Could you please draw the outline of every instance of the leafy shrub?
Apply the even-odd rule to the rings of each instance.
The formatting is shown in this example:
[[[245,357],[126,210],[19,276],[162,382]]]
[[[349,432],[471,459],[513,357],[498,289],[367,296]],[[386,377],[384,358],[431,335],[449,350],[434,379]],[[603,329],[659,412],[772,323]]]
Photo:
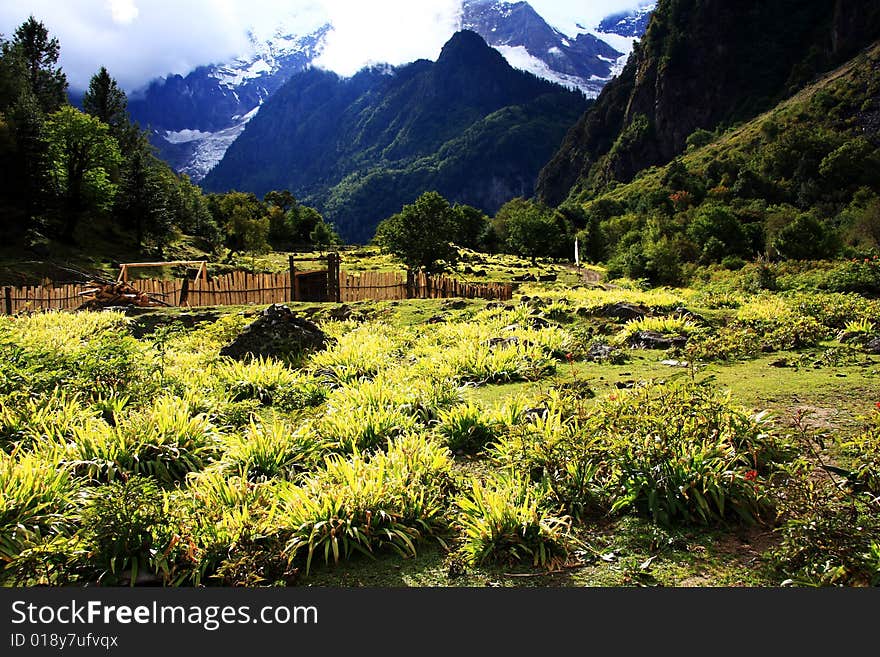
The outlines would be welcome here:
[[[307,379],[292,385],[284,385],[277,388],[272,395],[273,406],[282,411],[292,411],[320,406],[326,399],[329,393],[327,387],[314,380]]]
[[[649,516],[660,525],[670,525],[682,522],[709,525],[734,517],[747,522],[757,522],[769,508],[769,498],[758,478],[769,462],[782,457],[784,451],[762,425],[762,420],[730,405],[729,397],[722,396],[704,385],[686,382],[652,386],[613,395],[602,401],[581,422],[581,432],[595,442],[595,458],[607,464],[610,471],[605,483],[612,499],[612,509],[618,511],[631,509]]]
[[[257,417],[262,406],[261,401],[254,399],[249,399],[236,402],[227,402],[218,404],[212,416],[212,420],[219,426],[237,429],[247,426]]]
[[[0,559],[7,560],[14,558],[25,548],[40,542],[44,537],[63,532],[72,527],[71,515],[75,511],[78,486],[69,469],[39,455],[29,453],[10,455],[0,452]]]
[[[570,518],[550,515],[541,508],[546,496],[545,492],[530,484],[527,479],[512,475],[499,475],[489,480],[486,485],[474,480],[470,489],[457,499],[459,511],[456,521],[463,533],[462,551],[467,561],[473,564],[482,564],[488,561],[510,564],[526,561],[533,565],[550,569],[564,562],[577,543],[570,533]]]
[[[880,405],[868,420],[862,430],[855,438],[843,444],[845,451],[852,460],[852,479],[850,483],[876,496],[880,496]]]
[[[315,555],[322,556],[326,563],[348,559],[356,553],[369,555],[387,548],[406,556],[415,556],[417,542],[425,537],[435,535],[446,527],[445,510],[451,482],[450,460],[447,450],[421,438],[411,436],[392,443],[386,453],[378,453],[370,459],[357,454],[347,460],[337,456],[326,459],[325,468],[303,487],[290,487],[280,490],[278,504],[268,522],[290,535],[285,548],[291,560],[306,552],[305,568],[308,573]]]
[[[880,315],[880,303],[876,300],[870,300],[856,294],[828,293],[813,293],[811,294],[798,294],[791,296],[788,302],[799,313],[815,319],[822,325],[831,329],[844,329],[849,322],[871,321]]]
[[[221,462],[225,470],[244,474],[248,480],[256,482],[274,478],[292,479],[299,474],[310,471],[320,462],[328,447],[316,434],[307,428],[296,430],[281,419],[275,417],[272,421],[252,422],[245,435],[233,437],[226,446]]]
[[[156,575],[161,571],[160,562],[167,558],[173,542],[173,530],[169,525],[162,492],[153,480],[139,476],[122,482],[112,482],[93,491],[82,512],[81,520],[83,529],[79,535],[84,562],[81,566],[95,572],[99,583],[112,585],[136,583],[139,573],[146,572]]]
[[[835,292],[851,292],[869,295],[880,295],[880,258],[876,256],[870,259],[858,259],[844,263],[828,274],[825,285],[828,290]]]
[[[211,577],[230,577],[241,550],[248,552],[252,563],[258,566],[258,555],[251,553],[261,541],[268,544],[267,549],[276,549],[275,553],[263,554],[266,562],[275,563],[283,548],[274,544],[279,540],[277,529],[265,525],[265,520],[276,499],[274,486],[268,483],[253,484],[240,472],[234,471],[222,463],[188,475],[186,479],[186,487],[170,495],[166,504],[174,509],[181,544],[186,547],[188,559],[167,564],[169,568],[166,579],[178,584],[189,582],[196,587]],[[221,575],[224,563],[227,572]],[[249,583],[255,583],[256,573]]]
[[[732,271],[738,271],[745,267],[746,263],[747,262],[740,257],[727,255],[721,261],[721,266],[725,269]]]
[[[825,475],[816,475],[813,464],[804,459],[799,459],[779,474],[786,494],[778,496],[785,521],[779,529],[782,537],[780,544],[769,555],[778,572],[794,584],[805,586],[849,586],[860,585],[877,586],[880,582],[880,517],[871,495],[842,493]]]
[[[151,394],[157,386],[145,347],[126,332],[126,319],[120,314],[107,312],[108,318],[95,319],[92,313],[69,314],[52,312],[19,319],[0,325],[0,356],[5,364],[0,377],[0,393],[10,393],[20,389],[28,389],[35,393],[48,392],[56,388],[93,397],[114,395],[134,391],[140,394]]]
[[[760,258],[753,263],[748,264],[740,270],[741,287],[744,291],[751,292],[759,292],[763,290],[767,290],[772,291],[777,289],[778,285],[776,272],[773,266],[765,260]]]
[[[498,436],[499,428],[486,411],[476,404],[470,403],[463,405],[457,406],[441,413],[436,431],[450,450],[456,453],[462,452],[472,454],[480,451]]]
[[[686,348],[686,354],[691,361],[726,361],[755,358],[761,354],[764,344],[760,335],[753,329],[746,327],[728,326],[730,327],[721,327],[713,331],[707,331],[702,333],[689,342]]]
[[[609,506],[602,482],[607,469],[593,441],[586,438],[579,430],[578,417],[565,415],[567,403],[558,400],[551,402],[546,414],[518,424],[492,445],[490,456],[504,471],[515,473],[527,473],[532,482],[540,484],[547,492],[548,498],[574,516],[580,518],[587,514],[607,511]]]
[[[814,346],[830,332],[812,317],[800,314],[789,303],[778,297],[760,297],[740,307],[736,319],[736,325],[750,329],[762,337],[762,351],[776,351]]]

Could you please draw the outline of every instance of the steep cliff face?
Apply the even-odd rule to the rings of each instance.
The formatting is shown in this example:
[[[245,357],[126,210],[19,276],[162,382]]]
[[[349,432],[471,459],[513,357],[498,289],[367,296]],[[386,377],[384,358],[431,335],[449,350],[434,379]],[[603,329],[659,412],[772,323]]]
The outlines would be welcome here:
[[[880,15],[876,0],[776,0],[770,3],[759,0],[660,0],[644,38],[631,57],[623,77],[605,89],[592,110],[571,130],[561,149],[540,175],[537,190],[540,200],[557,206],[572,192],[600,188],[612,181],[628,182],[642,169],[668,162],[684,150],[688,136],[698,129],[708,129],[749,119],[801,88],[805,83],[879,37]]]

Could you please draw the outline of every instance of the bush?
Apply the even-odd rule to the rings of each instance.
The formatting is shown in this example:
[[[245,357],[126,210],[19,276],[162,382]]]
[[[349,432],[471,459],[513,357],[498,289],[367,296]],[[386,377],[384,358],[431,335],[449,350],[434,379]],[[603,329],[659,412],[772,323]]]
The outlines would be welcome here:
[[[0,377],[0,393],[10,394],[16,390],[27,389],[35,393],[43,393],[58,388],[71,393],[78,392],[93,398],[112,396],[135,392],[140,395],[151,394],[157,386],[145,347],[126,332],[126,317],[118,313],[71,313],[50,312],[0,323],[0,356],[5,364]]]
[[[871,495],[855,494],[844,494],[824,475],[816,476],[814,465],[802,458],[788,467],[779,475],[786,494],[779,496],[785,520],[779,530],[782,537],[780,544],[769,554],[778,572],[791,583],[804,586],[880,586],[880,514]]]
[[[527,479],[512,475],[501,475],[490,479],[485,486],[478,481],[473,481],[471,489],[457,499],[458,510],[457,523],[463,531],[462,552],[469,563],[480,565],[488,561],[505,564],[529,562],[534,566],[550,569],[564,562],[577,543],[570,533],[570,518],[551,515],[541,508],[547,493],[530,484]]]
[[[867,421],[862,431],[854,438],[844,444],[844,448],[852,463],[851,468],[852,472],[850,485],[876,496],[880,496],[880,405]]]
[[[632,510],[649,516],[658,524],[692,523],[710,525],[734,518],[751,523],[758,521],[769,510],[769,499],[759,478],[771,459],[779,458],[781,451],[772,437],[767,434],[760,420],[731,405],[729,399],[702,385],[688,382],[653,386],[613,395],[601,402],[581,423],[581,433],[595,444],[595,458],[607,463],[610,470],[605,482],[615,511]]]
[[[880,295],[880,257],[875,256],[871,258],[857,259],[845,263],[831,271],[827,276],[825,287],[829,290],[835,292],[850,292],[868,295]]]
[[[563,398],[550,402],[546,414],[529,420],[516,418],[517,422],[509,422],[510,430],[491,447],[490,457],[507,472],[528,474],[529,479],[547,491],[548,498],[574,516],[580,519],[588,514],[607,513],[610,506],[607,493],[603,488],[603,479],[608,473],[607,465],[592,439],[583,435],[579,429],[578,416],[570,413],[582,411],[578,399]]]
[[[291,487],[280,490],[280,501],[268,522],[288,535],[286,551],[291,560],[306,552],[306,573],[310,570],[313,558],[317,555],[327,563],[351,558],[356,553],[370,555],[387,548],[405,556],[415,556],[417,541],[443,531],[447,524],[445,513],[451,482],[450,458],[445,449],[418,437],[408,437],[390,445],[387,453],[379,453],[370,458],[355,454],[350,460],[332,456],[326,460],[325,468],[302,488]]]
[[[471,403],[457,406],[440,413],[439,422],[436,431],[450,450],[456,453],[464,453],[473,454],[480,451],[497,437],[499,433],[499,427],[480,406]]]
[[[746,264],[745,260],[737,256],[725,256],[721,261],[721,266],[725,269],[732,271],[737,271],[742,269]]]
[[[155,482],[146,478],[134,477],[124,482],[113,482],[93,491],[82,513],[81,521],[83,529],[80,535],[83,563],[79,566],[95,573],[99,583],[109,585],[129,584],[134,587],[140,572],[161,574],[163,562],[171,551],[174,532],[165,509],[163,495]]]

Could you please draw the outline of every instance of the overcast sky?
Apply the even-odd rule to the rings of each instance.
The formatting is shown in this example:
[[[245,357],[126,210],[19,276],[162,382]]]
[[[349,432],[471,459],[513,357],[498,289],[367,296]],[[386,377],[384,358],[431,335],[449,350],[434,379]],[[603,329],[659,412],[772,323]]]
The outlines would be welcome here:
[[[420,58],[435,59],[444,43],[457,27],[461,0],[48,0],[0,0],[0,31],[6,39],[32,13],[61,42],[61,63],[73,88],[83,88],[102,64],[129,92],[154,78],[172,73],[185,74],[199,65],[223,61],[248,51],[247,31],[266,37],[281,24],[293,32],[305,34],[328,21],[335,25],[319,64],[348,76],[369,62],[405,63]],[[533,7],[552,24],[571,35],[577,22],[590,29],[610,13],[644,4],[644,0],[529,0]]]

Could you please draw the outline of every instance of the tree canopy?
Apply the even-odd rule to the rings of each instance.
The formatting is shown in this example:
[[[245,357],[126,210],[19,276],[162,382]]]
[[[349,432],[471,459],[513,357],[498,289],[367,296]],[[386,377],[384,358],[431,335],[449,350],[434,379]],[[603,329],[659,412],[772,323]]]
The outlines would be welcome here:
[[[436,192],[425,192],[412,204],[404,206],[401,212],[383,221],[378,227],[375,241],[385,249],[399,258],[410,268],[421,268],[431,272],[441,267],[441,263],[452,264],[457,260],[458,254],[457,250],[451,242],[457,227],[456,214],[449,202]]]

